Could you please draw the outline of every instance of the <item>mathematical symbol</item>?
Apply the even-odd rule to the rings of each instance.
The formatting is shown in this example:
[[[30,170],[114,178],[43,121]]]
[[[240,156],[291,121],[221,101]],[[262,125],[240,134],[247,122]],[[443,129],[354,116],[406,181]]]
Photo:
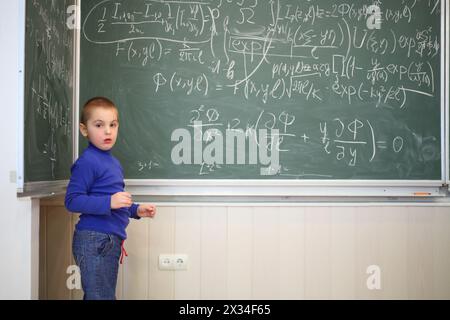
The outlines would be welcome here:
[[[308,142],[306,141],[309,140],[309,137],[305,134],[302,134],[304,135],[300,137],[304,140],[304,143]]]
[[[387,141],[377,141],[376,144],[377,144],[377,148],[382,149],[387,149],[386,142]]]

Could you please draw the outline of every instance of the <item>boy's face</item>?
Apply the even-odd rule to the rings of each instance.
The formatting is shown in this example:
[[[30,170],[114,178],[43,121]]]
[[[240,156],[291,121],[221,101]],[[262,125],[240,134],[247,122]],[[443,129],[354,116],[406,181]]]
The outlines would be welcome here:
[[[89,139],[89,140],[93,145],[102,150],[107,151],[111,149],[116,142],[118,131],[119,124],[118,119],[117,110],[112,108],[105,108],[99,107],[94,109],[93,109],[88,120],[87,121],[87,125],[80,123],[80,130],[83,136]]]

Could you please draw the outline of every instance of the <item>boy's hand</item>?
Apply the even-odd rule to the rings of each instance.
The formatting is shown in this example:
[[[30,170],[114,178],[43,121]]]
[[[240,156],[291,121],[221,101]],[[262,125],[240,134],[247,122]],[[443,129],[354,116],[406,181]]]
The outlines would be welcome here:
[[[156,206],[152,204],[140,204],[137,210],[137,215],[142,218],[143,218],[147,217],[152,218],[155,216],[156,212]]]
[[[124,192],[118,192],[111,197],[111,209],[117,209],[125,207],[127,208],[131,207],[132,203],[132,198],[130,193]]]

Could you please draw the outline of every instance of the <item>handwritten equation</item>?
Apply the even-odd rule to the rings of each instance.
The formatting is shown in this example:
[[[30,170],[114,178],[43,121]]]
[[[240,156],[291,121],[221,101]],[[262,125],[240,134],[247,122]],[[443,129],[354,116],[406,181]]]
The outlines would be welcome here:
[[[128,98],[141,104],[136,108],[158,110],[158,117],[173,127],[162,129],[169,145],[173,131],[182,128],[190,132],[180,132],[169,146],[193,153],[193,158],[183,156],[183,152],[168,164],[166,155],[156,160],[155,153],[134,161],[137,172],[153,172],[166,169],[176,163],[200,166],[197,175],[208,175],[229,170],[229,165],[243,164],[244,160],[226,163],[227,133],[242,134],[248,145],[255,138],[257,144],[246,151],[246,165],[255,164],[249,155],[254,147],[258,159],[267,159],[258,165],[268,172],[287,177],[335,178],[332,173],[342,166],[348,169],[374,167],[384,162],[392,162],[392,172],[398,170],[403,177],[411,172],[398,163],[416,157],[413,168],[423,168],[425,161],[436,161],[440,154],[441,72],[442,49],[441,36],[441,0],[366,1],[284,0],[201,0],[194,1],[136,0],[87,1],[82,19],[81,36],[86,49],[85,57],[109,67],[125,75],[127,80],[115,79],[115,86],[130,94]],[[193,141],[191,150],[175,144],[185,135],[195,138],[199,133],[204,147],[196,158]],[[225,144],[222,154],[216,156],[209,144],[220,144],[216,138]],[[274,152],[280,153],[280,161],[269,159]],[[295,159],[302,154],[303,164]],[[100,53],[98,57],[90,57],[95,51]],[[300,170],[306,163],[311,169]],[[131,91],[136,96],[142,94],[142,98],[131,97]],[[326,171],[328,164],[335,168]],[[97,81],[111,81],[100,77]],[[259,130],[267,130],[261,136]]]
[[[232,95],[237,95],[249,100],[256,99],[266,103],[283,100],[301,99],[319,104],[330,98],[337,99],[349,104],[370,100],[403,108],[417,95],[435,97],[438,78],[435,62],[441,50],[439,31],[435,25],[424,25],[411,31],[399,26],[408,26],[417,15],[427,11],[431,19],[438,19],[440,1],[401,1],[394,8],[387,8],[380,14],[383,27],[378,30],[369,30],[364,22],[371,17],[367,4],[358,5],[354,3],[327,4],[317,1],[310,1],[300,4],[294,1],[229,0],[205,1],[111,1],[101,1],[91,9],[84,22],[83,33],[86,40],[99,45],[108,45],[119,62],[124,57],[128,63],[149,67],[176,60],[180,67],[190,66],[199,72],[194,75],[173,71],[152,73],[154,93],[169,92],[190,95],[207,95],[226,90]],[[323,81],[331,77],[332,82]]]
[[[410,143],[410,133],[403,131],[407,136],[387,134],[385,128],[376,121],[361,118],[345,119],[337,118],[312,124],[302,124],[299,116],[283,111],[276,113],[263,110],[257,115],[245,121],[238,116],[227,120],[216,107],[201,105],[191,110],[189,122],[184,125],[192,130],[190,137],[200,147],[202,153],[209,146],[214,146],[214,153],[224,155],[230,150],[234,150],[232,156],[224,158],[215,158],[219,161],[204,161],[204,154],[198,158],[203,160],[197,163],[199,176],[211,174],[220,170],[226,165],[234,164],[235,151],[243,153],[236,158],[241,159],[241,164],[245,164],[250,157],[252,145],[256,148],[264,147],[264,152],[272,153],[276,152],[280,154],[281,164],[277,169],[276,175],[298,177],[301,175],[289,173],[293,168],[283,164],[283,159],[291,154],[298,154],[306,148],[312,147],[321,150],[312,157],[328,157],[330,161],[342,162],[345,167],[354,167],[363,162],[364,167],[377,160],[384,153],[402,154],[405,150],[405,144]],[[271,136],[268,142],[263,144],[258,134],[259,130],[276,131],[276,135]],[[150,170],[159,168],[159,164],[151,161],[147,164],[139,161],[139,172],[146,168]],[[333,176],[309,172],[308,174],[302,173],[301,176],[328,178],[333,178]],[[238,147],[233,140],[230,144],[229,140],[240,136],[242,145]],[[230,158],[232,162],[227,162]]]
[[[33,144],[26,150],[36,150],[37,153],[28,155],[29,167],[38,162],[49,168],[49,179],[59,178],[62,159],[69,157],[69,153],[72,134],[72,126],[74,74],[73,69],[74,41],[74,33],[66,28],[67,9],[74,1],[68,0],[57,2],[49,0],[38,1],[34,0],[27,2],[26,37],[26,99],[25,103],[26,109],[26,128],[28,136],[26,143]],[[45,171],[46,167],[38,170]]]

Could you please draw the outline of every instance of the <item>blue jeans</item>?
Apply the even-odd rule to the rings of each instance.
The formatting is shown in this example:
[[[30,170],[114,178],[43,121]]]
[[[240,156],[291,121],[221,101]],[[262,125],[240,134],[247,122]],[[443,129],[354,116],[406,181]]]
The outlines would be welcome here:
[[[85,300],[116,300],[115,295],[121,250],[122,239],[114,235],[106,234],[93,231],[75,230],[73,238],[72,250],[76,263],[80,269],[82,286]]]

